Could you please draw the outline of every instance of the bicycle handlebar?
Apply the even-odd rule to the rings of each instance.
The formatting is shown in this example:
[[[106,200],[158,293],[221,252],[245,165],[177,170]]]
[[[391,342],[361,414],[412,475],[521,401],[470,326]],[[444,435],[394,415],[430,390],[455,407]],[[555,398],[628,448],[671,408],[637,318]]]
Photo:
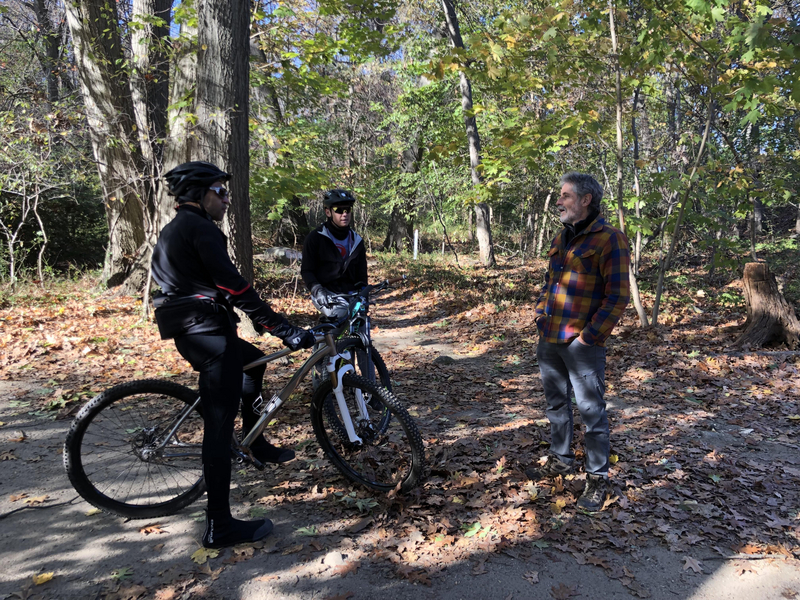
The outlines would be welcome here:
[[[393,278],[389,278],[378,284],[364,286],[361,290],[335,295],[348,300],[349,308],[352,309],[353,304],[359,299],[364,298],[368,299],[370,295],[383,290],[394,283],[400,282],[408,279],[408,275],[403,275]],[[350,310],[336,322],[328,323],[322,323],[309,329],[309,330],[318,340],[322,338],[326,331],[334,331],[342,328],[349,322],[350,316]]]

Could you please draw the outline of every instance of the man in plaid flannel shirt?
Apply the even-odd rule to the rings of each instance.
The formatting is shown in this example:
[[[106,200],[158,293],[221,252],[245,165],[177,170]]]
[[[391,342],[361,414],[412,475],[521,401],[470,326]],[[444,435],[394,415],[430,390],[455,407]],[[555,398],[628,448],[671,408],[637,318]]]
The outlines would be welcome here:
[[[571,450],[573,431],[573,413],[570,396],[573,391],[585,429],[585,458],[586,484],[577,506],[588,511],[599,511],[610,493],[608,478],[609,462],[609,427],[604,399],[606,354],[605,342],[629,302],[629,249],[627,239],[621,231],[608,225],[599,213],[603,189],[591,175],[568,173],[561,178],[562,188],[557,205],[564,228],[555,238],[548,253],[549,265],[544,287],[535,307],[535,320],[540,334],[537,355],[547,405],[546,414],[551,424],[550,454],[544,464],[527,469],[525,473],[532,480],[569,474],[574,471],[575,454]]]

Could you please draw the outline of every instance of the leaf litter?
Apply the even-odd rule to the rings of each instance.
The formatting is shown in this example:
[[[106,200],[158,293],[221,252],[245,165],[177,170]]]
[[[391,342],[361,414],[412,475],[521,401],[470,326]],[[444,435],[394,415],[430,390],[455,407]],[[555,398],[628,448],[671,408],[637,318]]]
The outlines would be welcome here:
[[[258,551],[296,554],[304,562],[344,541],[353,541],[351,560],[393,564],[396,576],[424,585],[449,565],[472,557],[512,551],[522,559],[551,547],[570,554],[578,564],[595,566],[642,598],[648,593],[624,564],[639,557],[636,548],[655,541],[684,556],[684,569],[699,573],[703,565],[685,553],[723,545],[725,552],[800,557],[800,459],[798,455],[800,362],[797,355],[725,352],[733,337],[721,327],[744,316],[712,305],[713,297],[696,299],[708,305],[700,315],[677,302],[664,303],[669,326],[646,331],[635,328],[635,313],[629,308],[609,344],[606,376],[613,461],[610,473],[616,498],[595,516],[582,515],[574,506],[584,483],[581,475],[550,481],[528,482],[522,471],[546,454],[549,436],[536,358],[529,270],[514,268],[501,274],[529,296],[512,301],[487,302],[499,275],[471,271],[468,290],[430,279],[410,284],[385,296],[373,314],[378,329],[374,339],[394,377],[398,397],[415,415],[425,441],[429,469],[424,484],[409,494],[380,496],[349,484],[324,458],[311,433],[305,389],[283,409],[268,433],[273,443],[295,447],[298,457],[290,469],[268,481],[251,469],[235,475],[234,501],[249,502],[253,514],[268,514],[271,507],[286,507],[306,521],[294,541],[274,542]],[[18,397],[19,410],[44,417],[71,418],[77,408],[101,390],[133,378],[166,377],[194,388],[196,377],[170,342],[160,341],[153,325],[140,323],[141,303],[136,298],[98,298],[78,289],[56,305],[45,296],[27,306],[0,309],[6,332],[0,378],[27,380],[45,387],[56,381],[58,395]],[[452,361],[435,362],[439,355],[429,344],[389,344],[392,323],[413,320],[418,338],[448,346]],[[271,302],[278,311],[293,306],[294,319],[307,326],[316,320],[310,302],[277,295]],[[297,364],[271,365],[265,377],[264,390],[278,390]],[[577,410],[575,437],[578,463],[582,462],[582,433]],[[0,460],[17,460],[13,448],[0,446]],[[191,557],[201,565],[211,556],[202,548]],[[278,347],[278,342],[267,337],[257,342],[266,349]],[[252,558],[246,553],[235,555],[235,562]]]

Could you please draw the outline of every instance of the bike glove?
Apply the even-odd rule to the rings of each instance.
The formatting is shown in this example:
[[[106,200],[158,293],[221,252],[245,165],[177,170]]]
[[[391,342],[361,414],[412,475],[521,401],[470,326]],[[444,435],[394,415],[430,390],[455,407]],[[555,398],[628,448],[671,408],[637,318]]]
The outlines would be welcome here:
[[[335,298],[333,297],[332,293],[320,284],[315,284],[311,290],[311,294],[314,300],[318,305],[326,307],[334,303]]]
[[[284,344],[292,350],[298,350],[312,347],[315,341],[314,335],[309,331],[291,324],[287,323],[276,326],[269,332],[273,335],[283,340]]]

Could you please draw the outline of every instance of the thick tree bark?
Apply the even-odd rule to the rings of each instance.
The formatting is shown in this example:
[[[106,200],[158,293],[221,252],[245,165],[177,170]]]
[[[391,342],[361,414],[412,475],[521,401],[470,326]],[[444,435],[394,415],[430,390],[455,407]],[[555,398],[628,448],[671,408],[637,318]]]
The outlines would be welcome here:
[[[104,268],[104,279],[108,286],[118,286],[126,280],[145,240],[143,200],[148,196],[147,183],[143,178],[144,166],[134,116],[133,103],[127,75],[122,68],[124,61],[118,28],[119,18],[115,3],[86,0],[71,0],[65,3],[67,18],[73,39],[75,59],[83,92],[90,137],[104,195],[109,234],[109,240]],[[126,285],[121,291],[127,293],[135,291],[131,287],[141,288],[143,281]]]
[[[195,158],[210,161],[231,174],[230,186],[232,201],[222,228],[229,237],[229,247],[234,262],[245,279],[253,281],[252,239],[249,191],[249,42],[250,3],[244,0],[199,0],[197,8],[198,18],[197,103],[198,133],[201,145],[195,150]]]
[[[165,49],[170,27],[171,0],[133,0],[133,19],[137,21],[137,27],[133,28],[131,35],[133,58],[133,70],[131,76],[131,90],[143,154],[149,165],[152,176],[158,178],[167,126],[167,109],[169,102],[169,64]],[[152,23],[152,16],[163,20],[165,24],[157,26]]]
[[[470,159],[472,183],[476,188],[482,184],[481,166],[481,143],[476,121],[473,111],[471,84],[464,71],[459,70],[459,84],[464,122],[468,140]],[[488,205],[481,202],[475,205],[477,236],[479,247],[481,263],[486,267],[493,267],[496,263],[494,254],[490,219]],[[443,8],[447,25],[449,39],[455,48],[464,48],[457,16],[452,0],[442,0]]]
[[[767,345],[786,344],[791,350],[800,346],[800,325],[793,308],[779,291],[776,280],[766,263],[747,263],[744,268],[743,283],[747,309],[747,319],[744,325],[744,330],[734,344],[735,347],[761,347]]]
[[[137,253],[137,259],[133,265],[126,284],[131,290],[149,287],[151,258],[160,228],[160,206],[163,151],[167,130],[167,116],[169,100],[169,63],[165,47],[170,29],[171,0],[133,0],[133,20],[137,22],[131,33],[133,60],[133,67],[130,79],[131,92],[145,169],[144,175],[149,181],[146,191],[144,218],[145,241]],[[149,308],[149,289],[145,289],[144,308],[146,314]],[[163,25],[154,25],[153,16],[163,20]]]
[[[230,174],[231,205],[221,227],[228,237],[229,252],[235,265],[246,280],[252,282],[254,277],[252,234],[249,192],[249,60],[250,2],[243,0],[198,0],[198,43],[196,103],[198,146],[193,150],[194,158],[212,162]],[[241,319],[240,328],[244,334],[251,337],[256,335],[250,319]]]
[[[190,119],[195,113],[195,84],[197,73],[197,29],[181,22],[179,42],[173,42],[174,62],[170,78],[171,90],[170,95],[171,101],[167,117],[167,133],[163,148],[162,172],[167,172],[180,164],[193,160],[198,137],[194,133]],[[175,216],[175,201],[167,193],[166,186],[160,186],[157,198],[156,220],[158,233]]]

